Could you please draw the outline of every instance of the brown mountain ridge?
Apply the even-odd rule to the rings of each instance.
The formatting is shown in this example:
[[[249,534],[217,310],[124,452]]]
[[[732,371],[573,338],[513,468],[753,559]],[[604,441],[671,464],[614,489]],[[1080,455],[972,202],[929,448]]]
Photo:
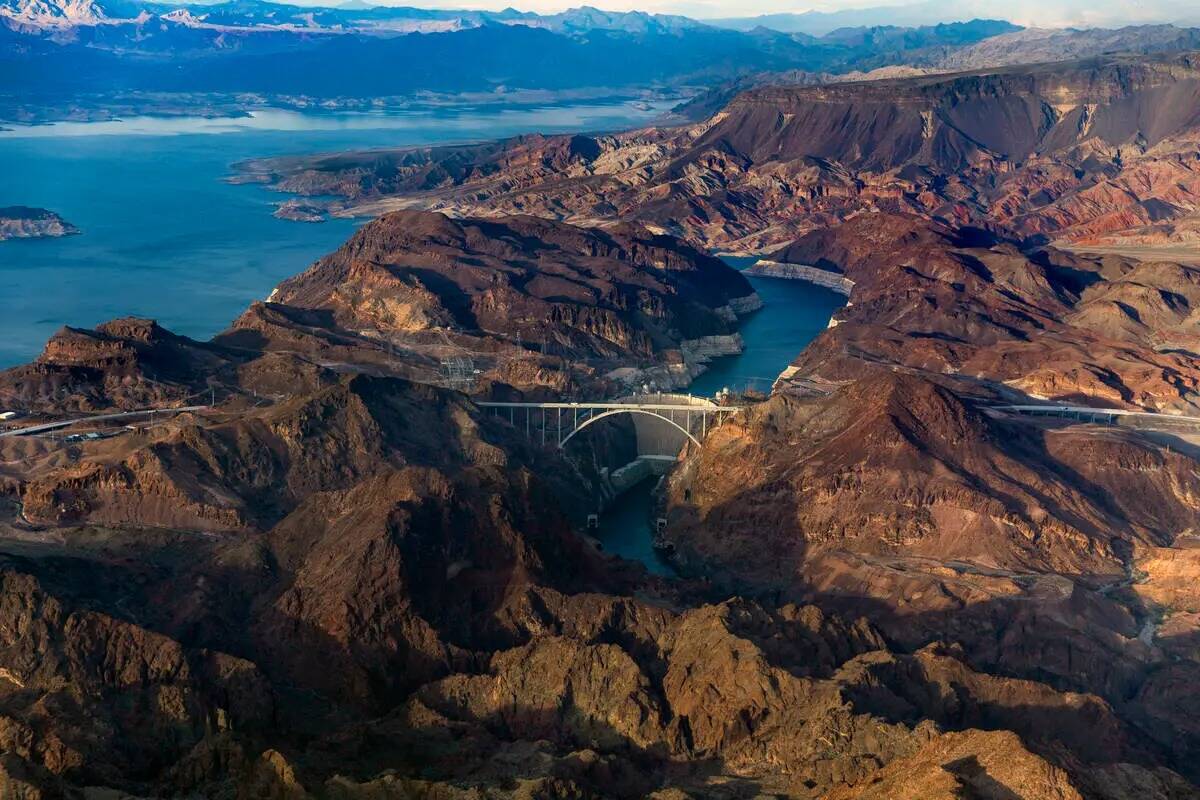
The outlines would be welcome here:
[[[529,137],[483,145],[252,163],[243,167],[287,192],[344,195],[346,212],[371,214],[394,207],[432,207],[463,215],[527,213],[574,222],[635,219],[704,246],[754,253],[865,210],[913,213],[955,225],[969,223],[994,228],[1021,239],[1110,245],[1128,235],[1154,238],[1147,230],[1173,231],[1196,211],[1197,70],[1194,54],[1151,56],[1105,56],[1083,61],[995,68],[979,72],[809,86],[772,86],[743,92],[705,122],[678,128],[654,128],[611,136]]]

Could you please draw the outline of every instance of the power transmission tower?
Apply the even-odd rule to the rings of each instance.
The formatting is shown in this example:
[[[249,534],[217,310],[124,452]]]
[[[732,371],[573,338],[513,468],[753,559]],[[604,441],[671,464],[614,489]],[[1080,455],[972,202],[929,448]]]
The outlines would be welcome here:
[[[440,370],[441,380],[446,387],[457,390],[467,392],[474,387],[476,370],[473,360],[465,350],[453,344],[444,329],[438,329],[443,341],[450,354],[441,359]]]

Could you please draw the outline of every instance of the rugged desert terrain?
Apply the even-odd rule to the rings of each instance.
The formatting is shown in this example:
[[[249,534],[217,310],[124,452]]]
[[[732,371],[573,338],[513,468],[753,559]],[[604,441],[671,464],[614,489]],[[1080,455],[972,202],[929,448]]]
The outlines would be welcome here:
[[[1082,61],[827,85],[768,86],[739,94],[709,118],[692,126],[648,129],[614,136],[528,137],[496,144],[249,163],[243,169],[287,192],[344,195],[338,213],[378,213],[381,209],[419,206],[469,214],[530,213],[582,223],[635,219],[699,245],[736,252],[764,252],[813,230],[867,211],[912,213],[955,226],[970,225],[996,230],[1026,242],[1101,246],[1191,243],[1196,208],[1197,66],[1194,54],[1104,56]]]
[[[253,166],[286,189],[347,195],[358,209],[441,207],[458,217],[408,209],[382,216],[204,343],[134,318],[58,333],[35,362],[0,373],[0,401],[37,421],[159,407],[114,437],[0,436],[0,787],[15,797],[135,796],[402,798],[712,797],[1178,800],[1199,796],[1200,448],[1189,420],[1200,405],[1200,272],[1179,263],[1072,254],[1047,244],[1127,231],[1149,214],[1187,215],[1196,138],[1194,57],[1179,55],[872,84],[751,90],[701,126],[603,137],[533,137],[489,145]],[[608,556],[580,532],[616,431],[584,452],[542,448],[476,404],[487,398],[547,398],[677,383],[735,338],[756,300],[746,279],[700,248],[761,249],[772,261],[813,266],[853,283],[847,305],[766,396],[682,451],[660,499],[678,579]],[[1096,409],[1086,418],[1028,417],[1003,406],[1051,400]]]

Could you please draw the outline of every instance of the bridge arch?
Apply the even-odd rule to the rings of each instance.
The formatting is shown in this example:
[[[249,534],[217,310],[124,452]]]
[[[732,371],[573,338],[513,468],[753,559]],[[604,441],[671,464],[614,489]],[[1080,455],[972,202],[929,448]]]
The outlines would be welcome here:
[[[608,417],[623,414],[639,414],[656,418],[665,421],[681,432],[693,443],[698,447],[701,445],[700,441],[687,429],[668,417],[650,410],[635,408],[620,408],[607,410],[599,414],[588,417],[566,436],[559,444],[560,448],[565,446],[567,442],[577,434],[595,422]]]

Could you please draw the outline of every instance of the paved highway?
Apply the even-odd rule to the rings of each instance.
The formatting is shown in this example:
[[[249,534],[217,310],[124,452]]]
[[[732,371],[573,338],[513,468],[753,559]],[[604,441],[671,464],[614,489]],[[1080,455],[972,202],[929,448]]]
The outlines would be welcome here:
[[[79,423],[113,421],[141,416],[162,414],[171,415],[186,412],[203,410],[210,407],[206,405],[198,405],[174,408],[151,409],[96,415],[46,423],[0,432],[0,437],[20,436],[41,433],[71,426]]]
[[[1106,418],[1113,422],[1118,417],[1155,424],[1166,424],[1200,426],[1200,416],[1191,416],[1166,413],[1092,407],[1066,404],[1021,404],[990,406],[995,410],[1027,415],[1045,415],[1081,419],[1085,417],[1093,419]]]

